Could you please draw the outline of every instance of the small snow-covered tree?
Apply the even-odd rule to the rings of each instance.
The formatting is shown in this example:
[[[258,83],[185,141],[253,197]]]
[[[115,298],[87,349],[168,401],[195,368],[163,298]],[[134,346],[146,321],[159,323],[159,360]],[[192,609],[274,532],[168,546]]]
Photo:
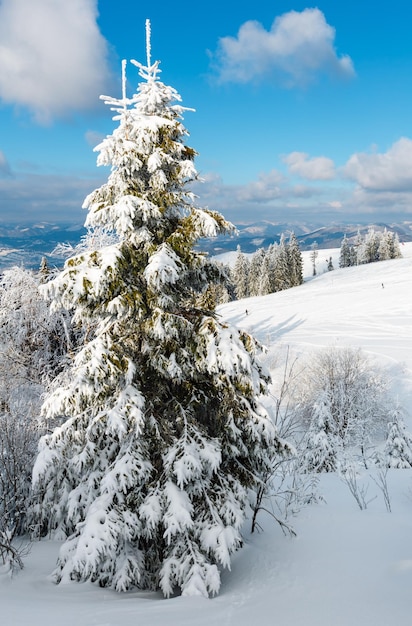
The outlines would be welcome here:
[[[318,255],[318,245],[316,241],[311,244],[311,246],[310,259],[312,263],[312,275],[314,276],[317,274],[316,263]]]
[[[381,463],[384,467],[404,469],[410,469],[412,466],[412,434],[407,431],[406,427],[401,415],[399,408],[396,408],[390,418],[387,429],[387,437]]]
[[[259,248],[253,255],[250,262],[249,271],[249,296],[257,296],[261,295],[260,289],[262,272],[263,268],[263,264],[266,254],[265,248]]]
[[[373,228],[369,228],[368,232],[365,236],[364,241],[364,253],[367,263],[379,261],[379,246],[381,237],[379,232],[376,232]]]
[[[300,469],[304,472],[332,472],[336,470],[338,466],[339,451],[343,444],[336,435],[336,426],[333,422],[330,403],[331,399],[326,392],[313,405],[309,428],[303,439],[301,446]]]
[[[245,298],[249,296],[249,262],[246,256],[242,252],[240,246],[237,246],[237,252],[236,259],[231,274],[232,281],[235,288],[236,298],[241,299]]]
[[[292,286],[291,284],[290,271],[289,258],[286,241],[284,235],[282,234],[278,245],[275,249],[275,254],[273,266],[273,270],[274,276],[273,280],[274,286],[274,291],[279,291],[287,289]]]
[[[353,264],[352,261],[351,247],[345,234],[343,239],[341,243],[339,263],[339,267],[342,268],[349,267]]]
[[[290,286],[297,286],[303,284],[303,263],[302,254],[295,233],[291,232],[288,243],[287,248],[287,255],[289,271],[290,282]]]
[[[267,295],[273,292],[273,282],[272,278],[273,270],[274,269],[271,263],[271,256],[269,251],[267,251],[263,259],[261,270],[261,274],[259,284],[259,295]]]
[[[134,62],[142,79],[133,98],[126,98],[124,77],[122,99],[104,98],[114,110],[118,128],[98,146],[98,164],[112,166],[108,181],[85,199],[88,227],[102,226],[117,233],[117,243],[84,252],[67,260],[63,271],[44,288],[55,309],[62,305],[74,310],[74,321],[92,328],[85,344],[75,358],[70,379],[47,397],[43,406],[44,416],[66,415],[64,424],[42,440],[34,472],[34,485],[40,496],[39,522],[45,532],[56,532],[65,536],[54,575],[55,581],[88,580],[122,591],[133,587],[161,589],[166,597],[178,590],[187,595],[217,594],[220,583],[219,567],[229,567],[231,554],[242,544],[241,530],[250,496],[275,455],[284,449],[257,396],[265,390],[268,377],[258,360],[259,347],[250,335],[223,324],[202,298],[210,283],[219,282],[221,275],[219,267],[194,249],[196,240],[232,230],[219,213],[199,208],[187,185],[198,178],[194,163],[195,151],[183,142],[187,132],[182,123],[183,109],[176,91],[159,80],[159,62],[150,62],[149,27],[147,22],[147,66]]]
[[[384,232],[379,234],[378,258],[380,262],[381,261],[387,260],[391,258],[390,239],[390,235],[388,238],[388,232],[385,227]]]
[[[341,442],[343,447],[353,447],[359,450],[363,463],[367,464],[368,448],[374,438],[380,437],[387,423],[389,413],[393,403],[389,393],[389,381],[383,370],[369,360],[361,350],[350,348],[327,348],[310,357],[300,379],[300,388],[296,390],[296,402],[299,406],[303,421],[308,427],[312,418],[313,406],[322,399],[329,409],[328,428]]]
[[[392,259],[401,258],[402,256],[400,247],[399,238],[398,234],[391,231],[389,231],[385,228],[384,232],[382,234],[382,245],[384,248],[386,256],[385,258]],[[385,260],[381,257],[380,255],[380,260]]]

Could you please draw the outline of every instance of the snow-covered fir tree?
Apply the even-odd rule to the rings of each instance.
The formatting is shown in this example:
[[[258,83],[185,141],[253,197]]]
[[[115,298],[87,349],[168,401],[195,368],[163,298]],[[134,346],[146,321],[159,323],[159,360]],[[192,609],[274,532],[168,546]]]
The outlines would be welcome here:
[[[387,231],[386,227],[381,235],[381,241],[379,249],[379,256],[380,260],[401,258],[402,256],[398,234],[391,231]],[[382,253],[381,248],[384,248]]]
[[[349,267],[353,265],[353,257],[352,250],[353,246],[350,245],[348,240],[346,234],[345,234],[341,243],[339,263],[339,267],[342,268]]]
[[[363,240],[362,245],[360,249],[360,258],[362,263],[369,263],[374,262],[379,260],[379,250],[380,236],[373,228],[369,228],[369,229]]]
[[[254,254],[251,260],[249,268],[249,296],[257,296],[262,295],[260,291],[263,264],[266,254],[265,248],[259,248]]]
[[[391,259],[390,236],[388,236],[388,232],[385,227],[384,232],[380,235],[379,239],[378,252],[378,258],[380,261],[387,260]]]
[[[261,267],[261,273],[259,283],[259,295],[267,295],[273,293],[274,289],[273,280],[274,268],[272,264],[272,256],[270,253],[270,247],[269,250],[265,253]]]
[[[238,246],[235,263],[231,273],[232,282],[235,288],[235,294],[238,299],[250,296],[258,296],[265,295],[286,289],[303,283],[303,264],[302,255],[295,235],[292,232],[288,241],[281,235],[279,243],[273,243],[267,249],[261,248],[257,250],[249,262]]]
[[[384,467],[403,469],[410,469],[412,466],[412,434],[407,431],[403,420],[399,408],[395,408],[388,424],[387,437],[382,459],[380,462]]]
[[[310,424],[308,430],[303,439],[301,446],[301,455],[300,462],[302,472],[331,472],[337,470],[339,452],[342,445],[338,437],[336,437],[336,430],[331,418],[330,397],[325,393],[313,404]]]
[[[383,232],[377,231],[370,227],[364,238],[359,230],[353,244],[350,243],[345,235],[341,243],[339,267],[347,267],[355,265],[398,258],[402,258],[398,234],[389,231],[385,228]]]
[[[249,296],[249,262],[247,258],[241,250],[240,246],[237,246],[237,252],[236,259],[231,274],[232,281],[234,285],[235,289],[236,298],[241,299],[245,298]]]
[[[303,263],[302,254],[295,233],[291,231],[289,238],[287,249],[287,255],[289,271],[290,282],[290,286],[300,286],[303,282]]]
[[[258,359],[259,347],[251,336],[219,322],[213,308],[206,308],[202,298],[209,284],[220,280],[219,268],[193,247],[197,239],[230,231],[232,226],[217,213],[197,207],[188,185],[198,177],[194,164],[195,151],[183,142],[188,133],[182,123],[184,110],[177,92],[159,80],[159,62],[151,63],[149,37],[146,66],[136,62],[141,80],[136,94],[128,100],[123,76],[123,98],[104,98],[114,111],[118,127],[98,147],[98,164],[112,166],[108,181],[85,199],[88,227],[104,227],[117,233],[117,243],[90,250],[68,259],[60,275],[46,285],[44,292],[51,298],[53,311],[61,306],[73,309],[75,322],[89,328],[88,340],[75,358],[69,382],[53,391],[42,406],[45,418],[63,414],[68,419],[51,434],[43,438],[34,471],[34,487],[40,496],[39,521],[44,533],[52,532],[65,538],[54,574],[54,581],[89,580],[120,591],[135,587],[161,590],[166,597],[178,590],[187,595],[207,595],[219,592],[221,567],[229,567],[231,554],[242,545],[241,533],[251,492],[276,455],[285,450],[257,396],[265,391],[268,378]]]
[[[272,291],[281,291],[287,289],[292,286],[290,278],[290,267],[286,241],[282,232],[279,243],[275,250],[276,250],[273,266],[274,277],[273,282],[274,287]]]

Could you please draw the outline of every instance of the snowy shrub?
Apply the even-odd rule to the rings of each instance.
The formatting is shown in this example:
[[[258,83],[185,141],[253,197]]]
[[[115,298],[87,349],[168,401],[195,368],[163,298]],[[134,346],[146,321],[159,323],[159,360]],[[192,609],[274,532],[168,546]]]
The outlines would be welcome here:
[[[40,277],[22,268],[15,267],[5,271],[0,282],[0,495],[0,556],[9,563],[21,565],[20,553],[13,544],[14,538],[28,531],[28,511],[30,504],[31,475],[39,438],[41,434],[38,421],[43,394],[47,385],[55,374],[62,369],[65,358],[66,336],[62,314],[51,316],[47,305],[38,290],[39,280],[44,280],[46,269],[44,265]]]
[[[369,486],[359,474],[355,463],[347,463],[345,467],[341,469],[340,474],[341,480],[345,483],[356,502],[360,510],[366,510],[368,506],[377,496],[368,497]]]
[[[331,419],[331,413],[329,399],[325,393],[312,407],[312,413],[309,427],[303,438],[300,446],[301,454],[301,470],[304,472],[331,472],[336,470],[338,466],[338,451],[341,444],[340,438],[336,434],[334,426]]]
[[[288,442],[284,459],[274,454],[269,470],[261,478],[261,482],[254,496],[253,504],[252,533],[259,525],[257,518],[259,513],[264,512],[272,516],[285,532],[294,535],[295,531],[291,525],[289,519],[300,511],[303,506],[322,499],[318,492],[318,479],[313,472],[313,462],[307,470],[302,469],[302,445],[291,445],[300,443],[301,437],[301,427],[299,411],[293,401],[296,386],[302,374],[300,361],[296,355],[292,355],[288,346],[285,351],[278,350],[276,360],[272,365],[272,379],[268,396],[263,400],[272,421],[275,425],[279,435],[283,440]]]
[[[389,392],[390,382],[384,371],[366,357],[362,350],[350,348],[328,348],[311,355],[306,361],[304,371],[296,391],[295,401],[307,433],[304,438],[304,444],[308,450],[309,457],[312,453],[320,457],[323,453],[328,459],[339,454],[339,449],[351,447],[358,450],[364,463],[367,463],[370,447],[377,438],[382,437],[393,403]],[[322,459],[313,459],[310,463],[315,464]],[[329,471],[333,469],[335,463],[331,463]]]
[[[323,500],[318,490],[319,480],[315,472],[302,473],[302,464],[294,449],[289,446],[289,454],[284,458],[273,459],[273,463],[269,473],[263,476],[259,489],[255,491],[252,503],[253,513],[251,523],[251,533],[260,527],[257,516],[261,513],[267,514],[273,518],[285,534],[297,536],[290,519],[299,514],[303,507]]]
[[[16,544],[16,538],[27,531],[27,515],[30,498],[31,474],[33,465],[37,450],[37,445],[40,433],[30,416],[4,412],[0,416],[0,558],[12,570],[17,567],[23,567],[22,557],[24,553],[23,547]],[[18,391],[23,392],[23,388]]]
[[[397,407],[390,416],[390,420],[387,426],[387,436],[384,449],[382,454],[378,456],[377,463],[382,467],[404,469],[410,469],[412,466],[412,434],[407,431],[399,407]]]

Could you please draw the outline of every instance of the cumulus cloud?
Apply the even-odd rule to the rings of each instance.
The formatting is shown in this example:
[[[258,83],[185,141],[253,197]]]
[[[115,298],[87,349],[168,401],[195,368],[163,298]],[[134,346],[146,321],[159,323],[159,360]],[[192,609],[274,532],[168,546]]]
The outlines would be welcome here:
[[[237,190],[236,195],[238,201],[264,203],[272,200],[281,196],[281,188],[280,186],[284,179],[281,173],[276,170],[273,170],[268,173],[264,173],[260,174],[257,181],[253,181],[244,186],[239,186]]]
[[[311,219],[323,211],[331,212],[331,206],[327,202],[329,193],[336,195],[336,190],[326,190],[324,185],[313,183],[292,185],[288,179],[278,170],[274,169],[268,172],[259,174],[258,178],[242,184],[227,185],[219,175],[211,173],[205,175],[202,183],[196,183],[193,188],[199,199],[199,204],[222,212],[226,218],[236,223],[243,221],[254,221],[264,219],[294,219],[307,217]]]
[[[343,170],[345,175],[349,178],[357,182],[360,187],[369,191],[387,191],[391,192],[402,191],[412,191],[412,140],[406,137],[402,137],[392,145],[388,151],[384,153],[359,153],[352,155],[346,164]]]
[[[0,98],[5,103],[22,106],[30,110],[39,123],[48,123],[55,118],[69,115],[75,111],[90,109],[97,105],[99,94],[104,93],[110,77],[108,66],[108,43],[100,33],[97,23],[97,0],[1,0],[0,5]]]
[[[322,156],[309,158],[309,155],[303,152],[293,152],[283,157],[283,161],[288,165],[288,169],[290,173],[309,180],[332,180],[335,176],[335,171],[334,162],[329,158]]]
[[[334,45],[335,29],[327,23],[324,15],[317,7],[301,11],[291,11],[276,18],[269,32],[257,21],[248,21],[241,26],[236,37],[227,36],[220,39],[217,51],[213,59],[219,80],[223,82],[232,82],[245,83],[250,81],[263,80],[272,76],[282,80],[288,86],[304,86],[314,81],[320,72],[339,77],[352,77],[355,73],[351,58],[346,55],[338,56]]]

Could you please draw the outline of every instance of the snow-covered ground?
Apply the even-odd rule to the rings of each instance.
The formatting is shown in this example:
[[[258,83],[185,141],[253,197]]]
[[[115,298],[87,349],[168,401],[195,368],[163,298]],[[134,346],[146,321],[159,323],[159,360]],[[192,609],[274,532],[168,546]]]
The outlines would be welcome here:
[[[252,536],[245,527],[245,547],[233,557],[231,572],[223,573],[221,593],[215,599],[183,598],[163,599],[160,594],[136,592],[120,594],[88,584],[53,585],[48,577],[53,568],[59,547],[56,542],[36,542],[25,560],[26,568],[12,579],[0,572],[0,626],[136,626],[232,626],[274,626],[385,626],[411,623],[412,559],[412,471],[392,470],[387,474],[392,512],[387,512],[382,495],[368,470],[361,479],[369,485],[368,498],[372,502],[361,512],[346,485],[334,474],[321,476],[320,490],[326,502],[306,507],[293,522],[298,537],[286,537],[269,516],[258,518],[265,530]],[[412,243],[402,246],[403,259],[323,273],[312,279],[309,253],[304,253],[306,282],[302,286],[265,297],[251,298],[219,307],[223,319],[249,330],[268,347],[269,363],[285,345],[301,353],[322,346],[352,346],[362,348],[369,356],[396,373],[394,388],[409,414],[408,425],[411,430],[412,398]],[[336,268],[338,251],[321,251],[318,258],[318,270],[322,271],[331,254]]]

